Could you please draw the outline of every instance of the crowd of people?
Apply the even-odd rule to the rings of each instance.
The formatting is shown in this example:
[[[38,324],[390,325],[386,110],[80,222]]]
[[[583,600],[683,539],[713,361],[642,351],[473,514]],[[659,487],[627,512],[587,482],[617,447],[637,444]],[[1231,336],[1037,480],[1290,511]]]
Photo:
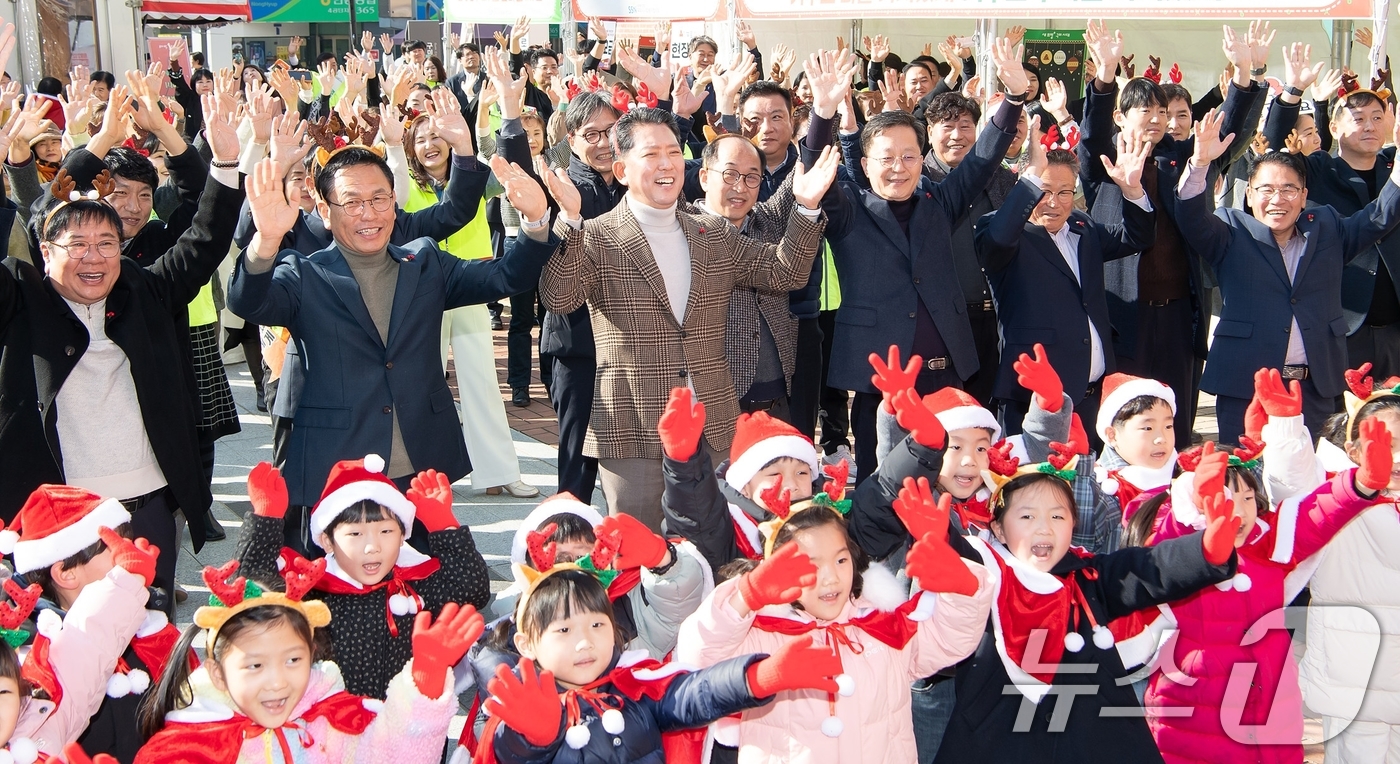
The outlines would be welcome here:
[[[0,284],[0,549],[7,556],[0,618],[0,758],[16,762],[762,762],[1303,762],[1304,710],[1322,720],[1327,762],[1400,761],[1399,659],[1400,325],[1400,176],[1390,175],[1400,134],[1387,69],[1367,87],[1259,23],[1223,30],[1224,74],[1198,99],[1155,57],[1140,77],[1120,32],[1091,21],[1084,93],[1041,75],[1015,27],[977,56],[951,35],[905,62],[881,35],[800,55],[780,44],[765,59],[742,21],[732,60],[710,36],[690,39],[686,63],[671,61],[671,25],[657,24],[651,56],[594,20],[574,44],[526,46],[524,17],[491,46],[456,41],[447,65],[419,42],[364,35],[351,54],[302,59],[300,37],[273,66],[182,70],[178,63],[0,88],[7,235]],[[495,367],[492,332],[507,332],[509,403],[527,407],[536,367],[559,421],[558,491],[529,512],[511,542],[512,585],[495,594],[468,519],[453,511],[453,483],[526,499]],[[236,558],[203,571],[210,600],[179,630],[174,566],[186,530],[195,550],[225,533],[209,512],[217,440],[240,427],[222,356],[240,345],[272,427],[271,459],[252,468]],[[1214,394],[1218,439],[1194,433],[1201,392]],[[1295,657],[1288,605],[1306,605],[1306,648]],[[3,25],[0,61],[14,50],[15,27]]]

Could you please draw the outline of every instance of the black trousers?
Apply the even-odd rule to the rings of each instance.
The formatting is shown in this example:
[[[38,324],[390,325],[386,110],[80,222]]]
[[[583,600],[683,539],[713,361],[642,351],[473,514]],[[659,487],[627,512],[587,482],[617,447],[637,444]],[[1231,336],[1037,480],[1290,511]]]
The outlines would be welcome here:
[[[583,446],[591,414],[595,383],[596,363],[593,357],[557,357],[553,359],[553,381],[549,392],[558,418],[559,443],[558,452],[558,491],[571,493],[582,502],[589,503],[598,477],[598,460],[583,455]]]
[[[1400,323],[1379,326],[1364,325],[1347,338],[1348,364],[1349,368],[1358,368],[1365,363],[1371,363],[1373,367],[1369,374],[1378,382],[1400,374]]]
[[[980,304],[974,309],[970,304],[967,315],[971,326],[980,369],[964,382],[963,389],[971,395],[985,407],[991,408],[993,404],[993,391],[1000,364],[1000,339],[997,315],[993,308],[985,308]]]
[[[498,259],[504,257],[506,236],[501,214],[501,201],[499,196],[487,201],[486,206],[487,222],[491,240],[493,258]],[[499,316],[502,309],[501,303],[496,300],[487,303],[488,309],[493,316]]]
[[[822,334],[822,353],[820,375],[821,384],[818,415],[821,427],[820,443],[825,454],[832,454],[841,446],[850,447],[849,391],[831,387],[826,384],[829,372],[831,352],[834,335],[835,310],[821,311],[817,320]]]
[[[534,349],[533,329],[537,321],[542,323],[545,310],[538,301],[536,288],[513,296],[509,300],[511,315],[508,328],[507,342],[508,358],[507,382],[512,389],[529,388],[530,382]],[[547,390],[551,387],[552,369],[545,361],[546,357],[542,355],[540,374],[541,380]]]
[[[1136,376],[1159,381],[1171,387],[1176,398],[1175,446],[1179,452],[1191,447],[1198,386],[1196,369],[1198,365],[1193,344],[1193,314],[1190,298],[1170,300],[1164,305],[1155,305],[1139,300],[1138,337],[1135,351],[1131,357],[1117,356],[1118,371]],[[1086,419],[1086,429],[1093,425]]]
[[[166,591],[167,614],[172,620],[175,616],[174,586],[177,561],[180,549],[174,513],[178,509],[168,487],[145,496],[123,503],[132,514],[131,526],[134,538],[144,538],[160,550],[156,565],[156,572],[153,585]]]
[[[1321,395],[1311,377],[1301,381],[1300,385],[1303,395],[1303,411],[1304,423],[1314,441],[1319,437],[1328,418],[1338,410],[1338,399]],[[1238,444],[1238,438],[1244,431],[1244,417],[1251,399],[1223,396],[1216,396],[1216,415],[1219,433],[1219,442],[1224,445]],[[1290,382],[1285,380],[1284,385],[1289,386]]]
[[[815,432],[821,395],[825,377],[824,373],[823,332],[816,318],[808,319],[799,319],[796,349],[796,362],[789,395],[789,413],[793,426],[809,438],[815,439]]]
[[[871,475],[878,467],[877,450],[877,411],[883,400],[882,393],[856,392],[851,410],[851,423],[855,438],[855,450],[857,477],[857,485]],[[915,386],[917,392],[923,397],[946,387],[962,387],[962,380],[952,368],[933,370],[925,368],[917,378]]]

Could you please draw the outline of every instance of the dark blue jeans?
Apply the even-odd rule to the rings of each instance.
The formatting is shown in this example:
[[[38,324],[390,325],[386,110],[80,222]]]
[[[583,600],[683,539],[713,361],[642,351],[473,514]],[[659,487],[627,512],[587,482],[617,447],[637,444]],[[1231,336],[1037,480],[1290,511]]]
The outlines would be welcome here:
[[[955,701],[954,679],[941,677],[933,677],[916,680],[911,687],[913,723],[919,764],[931,764],[936,757],[951,716]]]

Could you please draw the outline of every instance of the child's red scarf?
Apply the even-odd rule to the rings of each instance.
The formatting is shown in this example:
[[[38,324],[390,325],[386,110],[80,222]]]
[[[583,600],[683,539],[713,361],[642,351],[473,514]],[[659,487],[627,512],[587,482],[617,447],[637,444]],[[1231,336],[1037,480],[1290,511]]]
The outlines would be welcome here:
[[[766,632],[797,636],[817,631],[826,631],[828,643],[844,645],[854,654],[860,654],[864,650],[859,644],[851,641],[845,631],[846,627],[856,627],[888,646],[897,650],[903,650],[917,633],[920,623],[909,618],[921,601],[921,597],[915,596],[891,611],[875,610],[842,623],[831,623],[823,626],[815,621],[801,621],[769,615],[757,615],[754,620],[753,627]]]
[[[194,723],[170,722],[141,749],[138,761],[155,762],[178,761],[184,764],[233,764],[237,761],[243,741],[261,736],[268,730],[245,716],[236,713],[228,720]],[[377,714],[365,708],[364,699],[341,690],[315,703],[299,718],[273,731],[280,746],[284,762],[294,760],[286,737],[288,729],[300,737],[303,748],[311,746],[307,724],[324,717],[333,729],[348,735],[360,735],[366,730]]]
[[[399,631],[389,600],[395,595],[407,597],[422,607],[424,602],[409,582],[423,580],[439,571],[442,565],[438,559],[430,558],[411,566],[395,566],[388,577],[378,583],[367,586],[356,586],[338,576],[328,573],[320,578],[314,586],[315,590],[331,594],[344,595],[363,595],[383,589],[387,590],[386,595],[386,621],[391,636],[398,637]],[[280,558],[284,565],[291,564],[291,559],[298,555],[289,548],[282,548]]]

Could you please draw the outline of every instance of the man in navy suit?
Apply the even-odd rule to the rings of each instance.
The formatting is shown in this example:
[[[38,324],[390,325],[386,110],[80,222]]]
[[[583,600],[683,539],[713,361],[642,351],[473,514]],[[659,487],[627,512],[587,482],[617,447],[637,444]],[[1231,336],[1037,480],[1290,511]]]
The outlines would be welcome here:
[[[1245,412],[1253,394],[1253,375],[1259,368],[1282,368],[1284,378],[1301,381],[1304,423],[1315,438],[1335,408],[1335,399],[1344,391],[1348,325],[1341,302],[1344,265],[1374,245],[1400,222],[1400,176],[1392,175],[1379,191],[1378,198],[1347,218],[1330,206],[1304,209],[1308,200],[1307,175],[1301,156],[1270,151],[1252,161],[1246,197],[1253,216],[1236,209],[1213,210],[1213,200],[1205,187],[1210,162],[1225,152],[1230,139],[1219,137],[1220,116],[1212,112],[1195,127],[1195,148],[1177,190],[1178,220],[1189,245],[1215,269],[1224,303],[1203,376],[1201,388],[1216,395],[1220,442],[1236,442],[1243,430]],[[1391,132],[1400,141],[1400,129]]]
[[[1154,147],[1150,141],[1119,136],[1116,166],[1106,155],[1100,160],[1124,198],[1122,225],[1102,224],[1072,207],[1080,164],[1071,150],[1046,150],[1033,126],[1029,166],[998,211],[981,217],[976,230],[977,251],[997,304],[1004,345],[994,391],[1005,431],[1018,434],[1029,407],[1030,392],[1019,384],[1013,364],[1022,353],[1029,353],[1042,344],[1083,422],[1097,421],[1100,380],[1116,368],[1104,281],[1104,263],[1150,248],[1155,235],[1155,212],[1142,184],[1143,169]],[[1099,432],[1090,436],[1094,448],[1101,448]]]
[[[439,332],[444,310],[503,298],[532,287],[559,242],[546,231],[547,206],[542,189],[523,172],[498,160],[494,171],[506,187],[506,198],[521,212],[523,234],[503,259],[465,261],[439,249],[431,239],[421,238],[399,247],[390,243],[397,225],[392,176],[383,159],[367,149],[350,147],[333,154],[317,179],[318,211],[329,227],[335,244],[310,256],[279,250],[283,236],[297,223],[300,212],[284,198],[280,175],[271,159],[259,164],[249,182],[251,211],[258,231],[237,261],[229,293],[229,306],[248,321],[289,328],[305,373],[284,469],[292,504],[314,505],[334,462],[373,453],[385,457],[387,475],[403,488],[414,473],[433,467],[455,480],[467,475],[471,467],[452,398],[441,371]],[[471,154],[471,141],[462,124],[453,147],[454,172],[475,175],[478,198],[487,172]]]
[[[830,387],[855,391],[851,422],[855,437],[858,480],[862,480],[876,469],[876,411],[883,396],[872,384],[868,358],[897,345],[904,359],[918,353],[923,363],[914,387],[923,396],[947,386],[958,387],[979,368],[977,350],[951,252],[953,226],[992,179],[1017,132],[1029,79],[1021,65],[1021,48],[1006,38],[997,40],[992,53],[1008,95],[990,118],[972,152],[939,184],[922,177],[921,123],[905,112],[885,112],[867,122],[861,136],[863,171],[870,181],[868,190],[844,172],[836,185],[840,192],[827,194],[822,203],[829,220],[826,231],[842,290],[842,304],[837,314],[828,379]],[[814,115],[812,131],[823,129]]]

